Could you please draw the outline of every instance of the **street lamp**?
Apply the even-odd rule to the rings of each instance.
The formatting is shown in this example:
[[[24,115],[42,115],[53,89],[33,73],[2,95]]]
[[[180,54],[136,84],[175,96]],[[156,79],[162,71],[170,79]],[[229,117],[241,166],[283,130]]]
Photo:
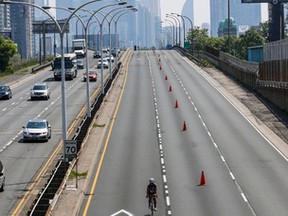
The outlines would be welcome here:
[[[103,56],[103,39],[102,41],[103,32],[102,30],[104,21],[105,21],[107,14],[102,21],[102,22],[99,23],[100,27],[100,34],[101,42],[100,40],[101,57],[101,93],[104,94],[104,79]],[[90,17],[87,23],[87,26],[88,26],[91,20],[94,16],[97,13],[103,9],[109,7],[113,6],[124,5],[128,3],[126,2],[119,2],[121,3],[111,4],[107,5],[102,7],[94,12]],[[87,38],[87,27],[85,29],[85,35]],[[88,66],[88,60],[86,57],[86,63]],[[87,75],[88,77],[88,68],[86,68]],[[89,80],[87,83],[89,84]],[[87,50],[87,45],[86,48]],[[87,44],[87,41],[86,42]]]
[[[184,47],[186,39],[185,34],[186,34],[185,31],[185,21],[182,15],[175,13],[170,13],[179,17],[180,16],[182,20],[183,24],[183,47]]]
[[[115,16],[116,16],[120,13],[127,10],[128,9],[133,8],[132,4],[127,6],[122,8],[117,8],[112,10],[107,13],[106,14],[103,19],[107,19],[108,24],[109,36],[109,50],[111,50],[111,22]],[[110,79],[112,79],[112,69],[111,54],[109,56],[109,69]],[[108,14],[109,15],[113,17],[110,20],[110,22],[107,18]],[[111,14],[111,13],[117,10],[121,10],[117,12],[112,16]]]
[[[70,14],[76,9],[74,8],[70,8],[60,7],[46,6],[42,6],[43,9],[48,10],[52,8],[54,9],[58,9],[66,11],[70,13]],[[80,19],[81,22],[83,26],[84,24],[81,18],[84,18],[76,14],[74,15],[78,18],[76,22],[76,32],[77,30],[77,24]],[[69,47],[68,40],[68,31],[66,34],[66,50],[67,54],[69,52],[68,47]],[[54,39],[54,48],[55,46],[55,37]],[[55,36],[55,33],[54,34]]]
[[[173,44],[173,41],[171,40],[173,40],[171,35],[173,35],[173,33],[169,30],[171,29],[165,28],[161,28],[162,30],[162,34],[164,30],[166,32],[167,40],[167,44],[169,44],[169,39]]]
[[[193,23],[189,17],[182,15],[182,17],[186,18],[186,20],[187,18],[190,23],[191,29],[190,27],[191,31],[191,37],[192,35],[191,40],[192,54],[193,55],[194,50],[193,45],[194,47],[193,43],[193,39],[194,41],[193,36],[193,30],[194,26],[193,28]]]
[[[64,32],[69,21],[76,13],[78,10],[87,5],[96,2],[100,1],[98,0],[90,0],[82,5],[73,12],[70,15],[66,20],[62,28],[60,26],[56,19],[47,11],[38,5],[27,2],[23,2],[5,1],[0,1],[0,4],[14,4],[30,6],[35,7],[39,9],[49,16],[52,19],[56,26],[59,31],[60,36],[61,50],[61,88],[62,108],[62,131],[63,151],[63,157],[65,152],[64,145],[64,143],[67,139],[67,125],[66,118],[67,120],[66,105],[65,82],[65,73],[64,69],[65,64],[64,59],[64,53],[63,42]]]
[[[230,0],[228,0],[228,52],[230,55]]]
[[[176,40],[175,45],[177,45],[178,41],[178,36],[177,23],[174,18],[171,19],[175,22],[174,23],[172,21],[167,19],[164,20],[167,21],[171,21],[169,22],[173,23],[173,25],[176,25],[174,26],[175,32],[175,42]],[[168,18],[167,15],[166,18]]]
[[[78,23],[79,19],[77,19],[76,22],[76,38],[74,39],[78,39]],[[79,17],[84,18],[88,16],[86,15],[84,15]],[[82,28],[83,30],[83,25]],[[84,23],[84,22],[83,21],[83,23]]]
[[[175,28],[174,24],[171,20],[165,19],[164,22],[167,22],[171,24],[173,33],[173,47],[174,45],[174,44],[178,43],[177,42],[177,30],[175,30]],[[175,42],[175,34],[176,36],[176,43]]]
[[[179,29],[179,33],[178,31],[179,35],[179,46],[181,46],[181,35],[180,24],[180,20],[178,18],[171,14],[166,14],[166,17],[171,18],[175,21],[176,25],[176,33],[177,31],[177,23],[179,27],[178,26]],[[177,39],[176,40],[177,42]]]

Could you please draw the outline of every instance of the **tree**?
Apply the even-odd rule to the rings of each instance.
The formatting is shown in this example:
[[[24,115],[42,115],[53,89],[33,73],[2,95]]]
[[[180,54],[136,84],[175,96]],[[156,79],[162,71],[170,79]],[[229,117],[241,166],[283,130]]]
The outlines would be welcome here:
[[[9,62],[10,58],[14,56],[17,52],[17,46],[12,40],[8,39],[6,39],[2,36],[0,36],[0,72],[5,71],[9,65]]]
[[[257,31],[259,32],[261,36],[265,38],[265,42],[268,42],[269,32],[269,23],[267,20],[266,22],[260,23],[260,29]]]
[[[203,51],[208,42],[209,37],[208,34],[208,29],[200,29],[200,27],[196,27],[192,29],[190,29],[190,30],[187,37],[189,41],[191,41],[192,46],[193,46],[192,48],[197,50],[199,56],[200,51]]]
[[[249,30],[245,32],[246,33],[240,36],[239,47],[237,48],[241,49],[238,51],[239,56],[237,56],[237,57],[248,60],[248,47],[257,46],[265,44],[266,40],[265,39],[260,33],[260,32],[254,29],[249,29]]]

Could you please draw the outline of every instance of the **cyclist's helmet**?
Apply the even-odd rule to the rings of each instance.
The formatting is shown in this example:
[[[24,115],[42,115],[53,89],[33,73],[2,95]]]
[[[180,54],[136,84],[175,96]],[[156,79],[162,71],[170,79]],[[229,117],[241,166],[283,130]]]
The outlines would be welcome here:
[[[155,182],[154,178],[150,178],[149,181],[149,183],[154,183]]]

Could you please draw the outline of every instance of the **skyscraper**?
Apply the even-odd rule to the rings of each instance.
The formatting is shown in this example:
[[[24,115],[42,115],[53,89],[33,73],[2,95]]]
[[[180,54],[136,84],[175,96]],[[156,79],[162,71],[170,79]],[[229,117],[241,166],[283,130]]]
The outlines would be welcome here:
[[[137,17],[137,42],[139,46],[147,48],[154,47],[159,47],[161,43],[161,38],[160,34],[161,28],[161,20],[160,1],[158,0],[138,0],[137,2],[137,6],[138,12],[136,13]]]
[[[35,48],[35,44],[34,42],[35,38],[32,32],[32,22],[34,19],[34,8],[35,7],[12,4],[10,6],[11,32],[12,34],[12,40],[16,43],[17,43],[18,48],[18,52],[22,57],[26,59],[30,59],[34,57]],[[34,3],[34,0],[22,0],[22,2],[25,2]]]
[[[185,35],[187,35],[187,34],[191,28],[195,25],[194,20],[194,0],[186,0],[186,2],[185,2],[183,7],[182,12],[181,14],[186,17],[188,18],[184,18],[185,24]],[[191,21],[192,23],[189,22]],[[186,39],[186,36],[185,37]]]
[[[259,25],[261,21],[261,5],[259,4],[242,4],[240,0],[230,0],[230,17],[233,17],[235,21],[236,27],[238,28],[244,25],[253,26]],[[216,37],[217,37],[217,30],[221,21],[226,19],[227,17],[228,19],[228,1],[218,0],[210,0],[210,18],[211,32],[211,36]]]
[[[7,32],[11,32],[10,19],[10,5],[5,5],[1,4],[0,7],[0,32],[2,33]]]

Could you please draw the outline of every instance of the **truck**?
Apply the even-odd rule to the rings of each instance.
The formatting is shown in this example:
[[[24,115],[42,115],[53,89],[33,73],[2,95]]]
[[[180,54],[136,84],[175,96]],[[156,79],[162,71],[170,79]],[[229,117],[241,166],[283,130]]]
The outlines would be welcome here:
[[[65,54],[64,55],[64,62],[65,79],[73,80],[76,76],[77,78],[77,57],[75,53],[67,53]],[[55,57],[53,63],[54,76],[54,80],[61,80],[61,56],[57,56],[59,57]]]
[[[87,55],[86,54],[85,39],[74,39],[72,42],[73,52],[76,53],[78,59],[79,58],[83,58]]]

